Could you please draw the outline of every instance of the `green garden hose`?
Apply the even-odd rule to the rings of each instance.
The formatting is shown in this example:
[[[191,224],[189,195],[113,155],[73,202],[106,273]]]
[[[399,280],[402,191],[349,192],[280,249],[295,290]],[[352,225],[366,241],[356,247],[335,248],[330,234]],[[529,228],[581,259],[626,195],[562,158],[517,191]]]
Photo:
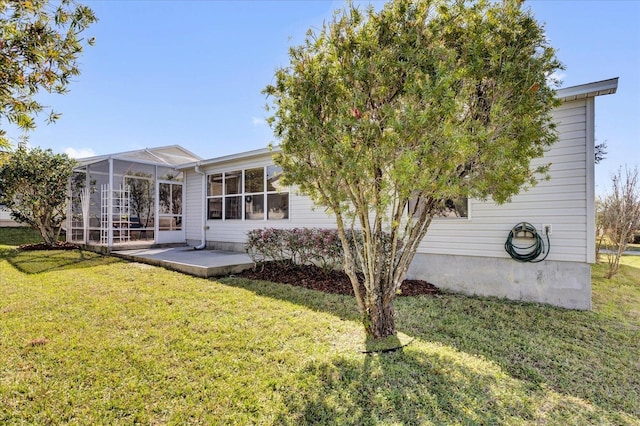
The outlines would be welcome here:
[[[536,263],[544,261],[548,256],[550,249],[550,242],[548,232],[545,233],[547,242],[546,247],[542,237],[534,226],[527,222],[521,222],[512,228],[504,245],[505,249],[514,260],[521,262],[525,262]],[[514,244],[514,238],[532,240],[532,244],[528,246],[519,246]],[[543,258],[537,259],[541,254],[544,254]]]

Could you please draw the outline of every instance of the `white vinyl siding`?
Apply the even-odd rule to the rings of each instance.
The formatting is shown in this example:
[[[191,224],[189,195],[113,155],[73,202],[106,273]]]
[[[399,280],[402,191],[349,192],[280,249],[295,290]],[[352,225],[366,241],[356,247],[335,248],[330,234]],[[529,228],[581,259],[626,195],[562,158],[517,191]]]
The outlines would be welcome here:
[[[544,181],[514,197],[511,202],[500,206],[490,201],[470,200],[470,219],[457,221],[434,220],[418,250],[423,253],[495,257],[508,257],[503,246],[511,228],[521,221],[532,223],[541,233],[543,224],[552,224],[551,250],[547,260],[588,262],[590,258],[587,247],[587,232],[592,221],[588,215],[588,180],[587,168],[590,163],[587,156],[594,152],[587,149],[588,120],[587,109],[594,99],[585,99],[565,103],[553,112],[559,134],[559,141],[546,152],[543,158],[534,160],[533,165],[551,163],[550,180]]]
[[[593,109],[593,98],[564,102],[553,114],[559,134],[559,141],[545,153],[544,157],[533,161],[533,166],[550,163],[550,180],[544,180],[513,198],[511,202],[499,206],[490,201],[469,200],[469,217],[457,219],[434,219],[425,238],[418,248],[419,253],[443,254],[509,258],[504,249],[504,243],[512,227],[523,221],[531,223],[542,233],[542,224],[552,224],[551,251],[547,259],[561,261],[593,262],[588,247],[592,247],[589,235],[594,220],[589,215],[593,208],[589,203],[593,196],[587,193],[593,189],[593,171],[588,169],[592,163],[588,156],[593,156],[593,147],[588,148],[593,117],[587,112]],[[315,207],[309,198],[298,194],[295,188],[290,188],[289,220],[208,220],[207,241],[244,243],[248,230],[269,227],[283,228],[304,227],[335,227],[335,220],[321,207]],[[202,177],[191,169],[187,171],[187,239],[199,240],[201,236],[202,206]],[[201,169],[208,174],[266,166],[272,164],[271,153],[267,152],[247,158],[235,158]]]
[[[191,168],[191,170],[185,170],[186,201],[184,207],[186,239],[191,240],[200,241],[202,237],[203,201],[202,175],[194,172]]]
[[[242,243],[246,242],[246,233],[252,229],[269,228],[319,227],[325,228],[335,227],[335,221],[325,213],[322,208],[311,209],[313,204],[308,197],[299,195],[294,191],[290,191],[289,206],[289,219],[277,220],[230,220],[226,221],[216,220],[208,220],[206,224],[210,227],[207,233],[207,241]]]
[[[207,220],[206,224],[209,228],[206,233],[207,241],[214,242],[245,243],[247,231],[266,227],[281,228],[306,227],[335,227],[335,221],[325,213],[322,207],[313,208],[313,204],[309,198],[298,194],[294,187],[289,192],[289,218],[276,220]],[[191,186],[197,186],[197,201],[188,198],[187,207],[188,213],[187,240],[199,240],[201,236],[202,209],[201,205],[202,193],[202,176],[195,173],[193,169],[186,170],[187,181],[194,184],[188,185],[189,197],[193,196],[196,191],[190,192]],[[273,164],[271,153],[266,153],[257,157],[246,159],[238,159],[208,167],[203,166],[201,170],[208,175],[228,171],[249,169],[268,166]]]

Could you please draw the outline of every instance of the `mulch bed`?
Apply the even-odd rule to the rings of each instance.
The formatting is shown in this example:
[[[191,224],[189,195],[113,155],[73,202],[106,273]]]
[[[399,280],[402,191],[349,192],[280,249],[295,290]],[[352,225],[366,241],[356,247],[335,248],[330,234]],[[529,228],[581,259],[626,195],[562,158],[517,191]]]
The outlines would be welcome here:
[[[266,263],[234,275],[238,277],[282,283],[298,286],[327,293],[347,295],[354,295],[351,283],[347,275],[341,271],[332,271],[325,273],[321,268],[311,265],[285,265],[273,263]],[[423,280],[407,280],[403,281],[400,296],[434,295],[439,293],[438,288]],[[54,246],[49,246],[44,243],[26,244],[19,246],[19,250],[27,251],[32,250],[70,250],[79,249],[77,245],[66,242],[60,242]],[[364,294],[364,288],[360,289]]]
[[[332,271],[326,274],[321,268],[310,265],[293,265],[285,266],[272,263],[267,263],[263,265],[259,265],[254,269],[247,270],[234,275],[236,276],[251,279],[268,281],[288,284],[333,294],[354,295],[353,289],[350,281],[347,275],[341,271]],[[420,280],[405,280],[401,287],[401,296],[433,295],[439,293],[438,288],[428,282]]]
[[[27,251],[34,250],[72,250],[80,248],[76,245],[71,243],[65,242],[59,242],[53,246],[46,245],[46,244],[42,242],[40,243],[29,244],[19,245],[19,250]]]

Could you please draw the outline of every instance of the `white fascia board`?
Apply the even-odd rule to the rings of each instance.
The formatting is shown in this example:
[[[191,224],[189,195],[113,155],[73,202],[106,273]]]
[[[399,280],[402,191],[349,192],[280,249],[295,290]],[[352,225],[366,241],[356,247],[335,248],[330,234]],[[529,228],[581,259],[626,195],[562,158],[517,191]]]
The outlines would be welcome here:
[[[268,154],[273,154],[281,151],[280,146],[275,146],[272,148],[264,148],[243,152],[215,158],[183,164],[175,167],[177,170],[181,170],[193,168],[197,166],[208,166],[235,160],[252,158],[262,156]]]
[[[560,89],[556,91],[556,96],[564,102],[604,95],[616,93],[618,85],[618,77],[610,79]]]

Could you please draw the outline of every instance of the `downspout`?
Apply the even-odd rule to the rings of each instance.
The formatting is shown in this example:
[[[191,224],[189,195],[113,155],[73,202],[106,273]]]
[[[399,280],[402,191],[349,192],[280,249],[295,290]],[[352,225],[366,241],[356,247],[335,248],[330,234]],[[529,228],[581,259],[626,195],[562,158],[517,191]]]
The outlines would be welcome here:
[[[206,248],[206,207],[206,176],[205,172],[201,171],[199,163],[195,165],[194,171],[197,173],[202,175],[202,186],[201,209],[202,214],[201,239],[201,243],[193,248],[196,250],[200,250]]]

